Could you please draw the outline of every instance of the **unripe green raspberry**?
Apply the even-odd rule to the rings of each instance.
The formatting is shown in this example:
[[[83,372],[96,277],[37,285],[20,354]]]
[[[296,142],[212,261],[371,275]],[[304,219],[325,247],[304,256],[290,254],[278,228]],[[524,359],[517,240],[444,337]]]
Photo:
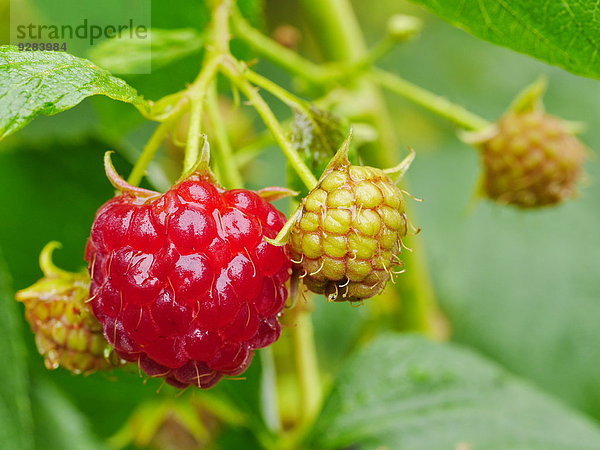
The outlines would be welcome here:
[[[359,301],[374,296],[384,288],[395,265],[399,263],[397,256],[401,249],[401,239],[407,234],[407,222],[404,199],[401,191],[382,170],[364,166],[354,166],[342,158],[341,163],[329,167],[314,190],[303,200],[300,215],[291,232],[290,246],[293,259],[301,271],[305,285],[313,292],[327,295],[331,301]]]
[[[40,263],[44,277],[28,288],[17,292],[16,299],[25,304],[25,316],[35,334],[35,339],[38,350],[44,358],[46,367],[53,370],[60,366],[76,374],[106,369],[119,365],[121,361],[111,350],[102,333],[102,328],[88,308],[86,301],[89,297],[90,278],[87,272],[73,273],[56,268],[51,261],[51,253],[59,244],[51,241],[43,250],[40,256]]]
[[[509,113],[500,120],[492,137],[481,144],[484,168],[485,172],[483,186],[486,195],[495,201],[524,208],[530,208],[556,204],[572,197],[576,191],[577,182],[582,172],[582,167],[586,154],[585,147],[566,127],[563,121],[540,110],[535,110],[522,113]]]

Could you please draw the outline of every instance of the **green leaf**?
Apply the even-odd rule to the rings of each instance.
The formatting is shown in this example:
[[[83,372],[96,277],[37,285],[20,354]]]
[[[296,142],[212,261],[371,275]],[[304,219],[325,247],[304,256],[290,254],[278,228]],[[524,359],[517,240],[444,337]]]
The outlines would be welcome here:
[[[257,27],[261,27],[264,23],[264,18],[265,0],[238,0],[237,6],[242,14],[253,26]]]
[[[228,400],[238,408],[239,412],[243,414],[248,421],[248,426],[257,433],[266,433],[266,424],[261,410],[263,369],[260,355],[257,351],[254,356],[251,364],[243,375],[241,380],[237,380],[223,379],[212,391],[217,395]]]
[[[597,3],[574,0],[545,0],[541,2],[497,0],[462,1],[448,0],[411,0],[425,6],[452,24],[461,28],[484,40],[524,53],[561,67],[576,74],[593,78],[600,78],[600,17],[597,13]]]
[[[25,349],[23,343],[20,324],[17,314],[18,308],[10,289],[8,275],[2,261],[0,261],[0,335],[4,338],[0,350],[0,401],[0,448],[28,449],[33,447],[32,434],[32,424],[31,411],[27,387],[28,375],[26,364]]]
[[[170,30],[149,29],[150,38],[142,39],[131,38],[128,34],[123,37],[108,39],[91,48],[88,55],[95,63],[114,73],[143,73],[151,67],[153,70],[167,65],[200,51],[204,43],[203,35],[191,28]]]
[[[12,46],[0,46],[0,140],[23,127],[39,115],[53,115],[71,108],[79,103],[85,98],[92,95],[104,95],[113,99],[133,104],[140,109],[146,108],[147,104],[130,85],[85,59],[78,58],[69,54],[60,52],[21,52]]]
[[[597,226],[600,221],[600,190],[581,185],[582,196],[559,207],[524,212],[482,200],[469,214],[465,212],[481,169],[472,149],[448,141],[437,146],[439,151],[424,152],[409,174],[415,192],[427,201],[415,208],[419,214],[418,223],[426,233],[432,274],[442,306],[451,322],[453,339],[477,348],[513,371],[534,381],[543,388],[596,417],[600,418],[600,382],[596,362],[600,360],[600,351],[598,286],[600,237]],[[568,84],[562,97],[563,104],[573,101],[572,108],[590,112],[588,117],[599,117],[595,99],[600,91],[591,86],[581,92],[581,98],[573,99],[573,85]],[[592,180],[600,177],[600,161],[593,157],[585,168]],[[600,141],[597,130],[590,130],[586,140],[594,149]]]
[[[385,335],[354,356],[342,370],[309,437],[308,447],[321,449],[346,448],[374,449],[378,448],[443,450],[456,448],[491,449],[519,448],[530,449],[600,448],[600,430],[590,421],[509,374],[499,367],[471,352],[452,344],[435,343],[416,336]]]
[[[35,427],[36,448],[41,449],[84,450],[97,450],[104,447],[96,436],[91,431],[90,425],[84,415],[72,405],[62,393],[50,382],[40,379],[33,384],[32,397]]]

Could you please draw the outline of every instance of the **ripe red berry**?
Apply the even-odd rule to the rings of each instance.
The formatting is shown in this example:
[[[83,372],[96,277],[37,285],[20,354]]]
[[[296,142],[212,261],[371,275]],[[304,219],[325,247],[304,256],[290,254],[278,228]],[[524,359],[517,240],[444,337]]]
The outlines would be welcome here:
[[[285,216],[255,192],[239,189],[227,191],[214,184],[208,175],[194,174],[163,194],[132,188],[110,200],[98,211],[88,244],[86,255],[92,280],[91,290],[93,311],[103,326],[105,336],[123,358],[137,363],[151,377],[163,377],[172,385],[182,388],[192,384],[204,389],[213,386],[225,375],[239,375],[248,367],[255,349],[270,345],[280,336],[280,326],[277,316],[282,311],[287,295],[286,282],[290,276],[291,264],[284,250],[265,242],[264,237],[274,238],[285,222]]]

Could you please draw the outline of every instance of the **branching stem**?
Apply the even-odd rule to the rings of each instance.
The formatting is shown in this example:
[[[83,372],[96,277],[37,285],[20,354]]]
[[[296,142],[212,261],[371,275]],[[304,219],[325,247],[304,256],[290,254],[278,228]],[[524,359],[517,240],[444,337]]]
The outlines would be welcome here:
[[[134,186],[138,186],[145,175],[148,166],[153,159],[172,126],[173,120],[171,119],[167,121],[160,123],[143,149],[130,174],[128,179],[128,183]]]
[[[232,18],[232,22],[233,28],[236,32],[236,36],[243,40],[261,55],[279,65],[291,73],[295,74],[315,84],[321,84],[327,77],[327,71],[323,67],[308,60],[297,53],[271,39],[251,26],[239,13],[235,13]]]
[[[229,58],[222,66],[222,71],[240,90],[248,99],[250,103],[258,113],[280,147],[290,164],[299,176],[308,189],[312,190],[317,183],[317,179],[306,165],[291,142],[288,138],[284,129],[269,106],[262,97],[255,86],[254,86],[246,79],[243,71],[235,60]]]
[[[276,97],[281,101],[290,107],[301,111],[307,115],[310,115],[310,104],[305,100],[298,97],[276,83],[265,77],[247,68],[244,73],[246,79],[256,85],[264,89]]]
[[[394,74],[378,69],[374,69],[368,74],[371,79],[385,88],[451,121],[460,127],[470,130],[476,130],[484,128],[490,125],[488,121],[441,96],[437,95]]]
[[[253,47],[259,54],[304,80],[318,86],[335,84],[345,80],[360,79],[366,76],[383,87],[441,116],[466,129],[474,130],[486,127],[489,122],[463,107],[389,72],[379,69],[371,69],[373,64],[391,48],[391,40],[385,39],[372,51],[367,51],[355,21],[344,4],[345,0],[331,0],[315,2],[303,1],[303,6],[315,22],[314,28],[319,29],[322,35],[320,41],[326,43],[329,54],[335,58],[336,62],[323,65],[316,64],[274,41],[249,25],[239,14],[235,16],[234,27],[244,41]],[[332,20],[336,22],[336,28],[330,28]],[[348,23],[343,17],[350,18]]]

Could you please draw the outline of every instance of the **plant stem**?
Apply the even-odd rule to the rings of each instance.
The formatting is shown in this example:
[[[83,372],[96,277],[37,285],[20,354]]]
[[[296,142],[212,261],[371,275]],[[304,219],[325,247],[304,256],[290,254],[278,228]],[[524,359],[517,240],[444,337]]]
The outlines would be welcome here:
[[[198,160],[200,145],[201,125],[203,106],[209,84],[217,73],[221,57],[218,53],[208,56],[203,68],[198,77],[190,88],[189,95],[192,101],[190,117],[190,121],[183,165],[183,173],[188,172]]]
[[[387,89],[453,122],[459,126],[469,130],[476,130],[484,128],[490,125],[488,121],[441,96],[439,96],[394,74],[378,69],[373,69],[369,75],[371,79]]]
[[[317,33],[326,56],[337,61],[345,61],[350,62],[355,61],[366,55],[367,48],[352,9],[345,0],[300,0],[303,9],[312,25],[313,31]]]
[[[211,28],[211,39],[210,44],[214,46],[213,52],[220,54],[229,54],[229,43],[230,39],[229,22],[232,12],[232,0],[217,0],[217,5],[213,10],[213,20]]]
[[[198,160],[200,147],[201,125],[202,115],[204,103],[210,83],[216,75],[222,59],[228,52],[229,41],[230,37],[229,33],[228,24],[229,16],[231,8],[231,0],[221,0],[213,10],[213,18],[209,34],[210,38],[207,52],[202,69],[198,76],[192,85],[187,91],[192,103],[188,136],[183,165],[183,173],[188,172]]]
[[[305,305],[296,305],[295,323],[292,329],[292,334],[294,353],[299,386],[300,390],[300,421],[298,428],[303,428],[310,424],[318,412],[321,401],[322,393],[320,376],[318,368],[318,363],[314,338],[314,332],[311,317],[311,306],[309,302]]]
[[[246,79],[256,85],[264,89],[269,92],[291,108],[297,109],[303,112],[307,115],[310,115],[310,104],[269,79],[251,70],[247,69],[244,73]]]
[[[153,159],[156,153],[172,126],[173,119],[163,122],[156,128],[151,137],[145,146],[135,164],[128,178],[128,183],[134,186],[138,186],[145,175],[148,166]]]
[[[223,120],[220,116],[216,86],[213,84],[208,93],[207,102],[207,111],[210,118],[212,128],[216,141],[218,151],[216,161],[219,168],[222,179],[221,180],[227,188],[231,189],[243,187],[243,181],[237,165],[236,161]]]
[[[230,59],[222,64],[222,71],[244,94],[258,113],[278,144],[291,165],[309,190],[312,190],[317,183],[317,179],[306,165],[292,144],[287,137],[286,133],[271,109],[254,86],[249,83],[246,79],[242,70],[234,60]]]
[[[277,399],[277,376],[274,357],[272,348],[268,348],[260,349],[259,354],[262,365],[261,388],[261,397],[262,411],[265,422],[270,430],[274,432],[280,432],[282,428]]]
[[[248,44],[256,51],[263,56],[279,65],[290,72],[296,74],[304,79],[316,84],[320,84],[327,76],[327,72],[325,68],[306,59],[295,52],[274,41],[262,33],[251,26],[239,13],[235,13],[232,17],[232,24],[237,36]]]
[[[204,91],[203,93],[194,97],[192,103],[189,119],[189,125],[185,151],[183,165],[183,169],[182,173],[187,174],[198,160],[200,150],[201,127],[202,113],[203,109]]]
[[[315,22],[314,28],[320,35],[320,41],[326,43],[325,49],[328,55],[337,62],[326,66],[314,63],[274,41],[249,25],[238,13],[234,17],[234,27],[241,38],[263,56],[292,73],[316,85],[343,80],[359,79],[377,59],[387,52],[391,45],[390,39],[385,39],[372,51],[368,52],[356,20],[344,5],[345,0],[331,0],[315,2],[310,0],[302,0],[304,9]],[[373,69],[368,75],[371,79],[387,89],[412,101],[466,129],[474,130],[486,127],[490,123],[461,106],[381,69]],[[335,22],[335,28],[329,28]]]

